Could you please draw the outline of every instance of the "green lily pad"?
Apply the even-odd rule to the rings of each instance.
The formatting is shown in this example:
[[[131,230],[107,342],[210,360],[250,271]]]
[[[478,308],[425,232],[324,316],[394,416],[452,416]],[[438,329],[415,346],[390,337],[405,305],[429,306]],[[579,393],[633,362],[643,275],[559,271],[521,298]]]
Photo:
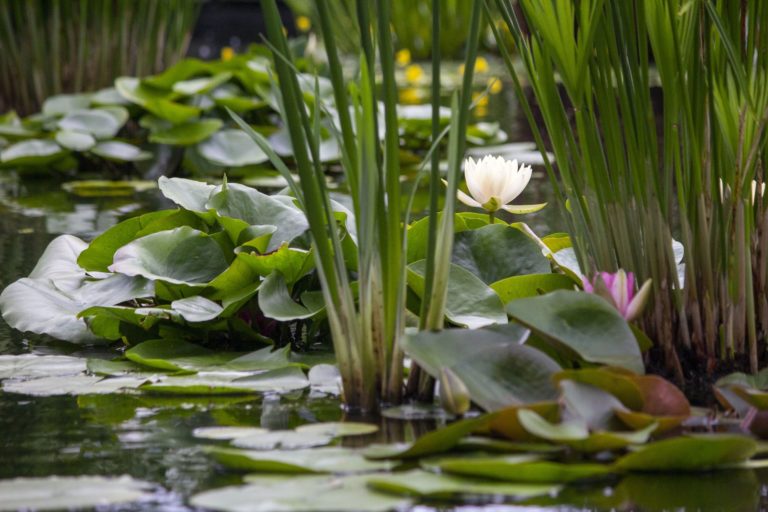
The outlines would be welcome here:
[[[205,159],[214,164],[226,167],[238,167],[263,163],[269,160],[268,156],[261,149],[244,131],[236,129],[227,129],[215,133],[207,140],[198,144],[197,148],[199,152]]]
[[[233,440],[231,444],[236,447],[252,450],[291,450],[311,448],[328,445],[333,441],[334,437],[330,435],[321,433],[316,433],[298,432],[294,430],[274,430],[266,433],[249,436],[238,437]]]
[[[535,484],[516,484],[482,481],[449,475],[442,475],[420,470],[412,470],[407,472],[369,477],[368,484],[372,489],[388,493],[435,500],[453,499],[464,496],[483,497],[487,499],[495,499],[500,496],[508,498],[521,499],[550,494],[558,490],[559,486]]]
[[[51,476],[34,478],[20,478],[0,480],[0,510],[6,511],[25,510],[53,510],[94,508],[134,502],[151,498],[154,485],[126,476],[116,477],[94,476]]]
[[[437,377],[442,368],[450,368],[464,383],[472,400],[485,409],[491,411],[522,403],[552,400],[557,397],[557,391],[551,381],[552,375],[560,370],[560,366],[543,353],[533,348],[520,344],[522,329],[513,325],[473,330],[450,329],[439,332],[428,332],[424,331],[406,336],[403,341],[403,349],[431,375]]]
[[[254,427],[240,427],[223,426],[219,427],[200,427],[193,430],[193,436],[198,438],[218,440],[231,440],[241,438],[267,434],[270,430]]]
[[[81,180],[63,183],[61,188],[68,192],[81,197],[118,197],[131,196],[138,192],[155,189],[156,185],[154,181],[138,181],[140,180],[126,181],[90,180]]]
[[[221,248],[215,239],[202,232],[185,226],[174,229],[153,233],[135,240],[123,246],[114,253],[114,260],[109,270],[131,276],[142,276],[148,279],[162,280],[173,284],[192,285],[205,285],[226,270],[229,264]]]
[[[293,300],[288,290],[285,280],[280,272],[276,271],[265,278],[260,288],[258,300],[259,306],[266,317],[281,321],[289,321],[309,318],[317,314],[324,306],[319,309],[311,309]]]
[[[145,383],[140,389],[154,393],[198,395],[270,393],[283,393],[305,389],[310,385],[302,370],[294,367],[287,367],[250,374],[232,371],[214,371],[199,372],[195,375],[189,376],[173,376],[160,379],[156,382]]]
[[[115,87],[122,97],[144,108],[157,116],[170,121],[175,124],[179,124],[199,116],[200,112],[199,108],[171,101],[169,92],[157,89],[141,82],[138,78],[130,77],[121,77],[115,80]]]
[[[519,456],[463,457],[440,459],[430,464],[447,473],[485,479],[515,482],[542,483],[566,483],[608,475],[615,472],[610,465],[591,463],[564,463],[542,460],[537,460],[527,455]]]
[[[395,510],[403,510],[410,505],[410,500],[369,490],[366,485],[367,477],[361,476],[334,477],[324,476],[297,476],[285,477],[247,476],[247,485],[226,487],[208,491],[192,496],[190,503],[195,507],[226,512],[240,512],[247,510],[254,512],[270,512],[274,511],[291,512],[385,512]]]
[[[453,263],[467,269],[488,285],[509,277],[531,274],[542,274],[550,272],[550,264],[537,244],[521,231],[505,224],[492,224],[477,229],[464,231],[456,234],[452,256]]]
[[[151,158],[152,154],[142,150],[134,145],[118,141],[106,141],[98,144],[90,150],[92,154],[108,160],[119,162],[134,162],[147,160]]]
[[[121,112],[113,110],[101,109],[91,109],[71,111],[62,118],[58,123],[58,127],[63,130],[85,133],[92,135],[95,138],[101,140],[115,137],[126,121],[128,117],[127,112],[121,107],[112,107],[115,109],[121,109]]]
[[[314,423],[302,425],[296,428],[296,432],[304,434],[315,434],[328,435],[332,437],[342,437],[366,435],[373,434],[379,430],[377,425],[368,423],[350,422],[325,422],[321,423]]]
[[[389,461],[378,461],[368,460],[358,451],[352,449],[339,447],[322,447],[311,449],[262,451],[241,450],[225,448],[211,448],[211,453],[218,462],[229,468],[244,471],[266,473],[324,473],[343,474],[362,473],[375,471],[390,470],[395,464]]]
[[[0,152],[0,163],[11,165],[32,166],[40,166],[49,164],[57,160],[67,154],[67,151],[60,146],[53,140],[42,139],[40,140],[29,140],[18,142],[7,147]]]
[[[218,131],[223,125],[222,121],[218,119],[205,119],[201,120],[189,121],[182,124],[172,126],[169,128],[152,132],[149,137],[149,141],[153,143],[184,146],[196,144],[206,139]]]
[[[516,300],[507,305],[507,312],[517,321],[534,331],[557,350],[570,351],[589,362],[625,368],[639,374],[644,373],[644,366],[641,354],[634,335],[625,320],[604,300],[596,295],[573,291],[561,290],[541,296]]]
[[[224,72],[208,77],[203,77],[178,81],[172,85],[172,90],[176,93],[186,96],[190,96],[198,94],[204,94],[214,89],[220,85],[226,82],[232,77],[232,73]]]
[[[74,151],[86,151],[92,148],[96,144],[96,140],[91,134],[81,132],[65,130],[61,130],[56,132],[54,137],[56,141],[61,147]]]
[[[143,365],[163,370],[176,371],[196,371],[209,369],[224,365],[234,358],[236,354],[225,352],[218,352],[210,350],[195,344],[180,340],[150,340],[139,344],[125,352],[125,357],[134,362]]]
[[[2,391],[9,393],[15,393],[36,396],[85,395],[110,394],[134,390],[146,381],[148,377],[127,376],[107,378],[91,375],[78,374],[78,375],[51,376],[24,380],[3,380]]]
[[[82,358],[62,355],[48,355],[22,354],[20,355],[0,355],[0,379],[13,378],[23,380],[48,376],[77,375],[86,370],[86,360]]]
[[[618,469],[628,471],[672,472],[679,471],[705,471],[737,465],[750,459],[757,452],[757,443],[751,438],[746,436],[729,434],[689,434],[683,436],[667,439],[649,444],[617,460],[615,465]]]
[[[535,274],[512,276],[495,282],[490,285],[493,290],[497,293],[505,305],[520,298],[532,297],[558,290],[570,290],[574,288],[575,284],[571,277],[561,274],[546,273],[544,274]]]
[[[187,210],[198,212],[208,212],[207,204],[212,194],[217,190],[216,186],[194,180],[179,178],[170,178],[163,176],[158,179],[158,187],[165,197]]]
[[[41,112],[46,115],[64,115],[77,110],[87,109],[91,102],[91,94],[61,94],[48,97],[43,103]]]
[[[180,314],[183,319],[189,322],[204,322],[212,320],[216,318],[222,314],[223,310],[222,306],[202,296],[193,296],[171,302],[171,309]]]

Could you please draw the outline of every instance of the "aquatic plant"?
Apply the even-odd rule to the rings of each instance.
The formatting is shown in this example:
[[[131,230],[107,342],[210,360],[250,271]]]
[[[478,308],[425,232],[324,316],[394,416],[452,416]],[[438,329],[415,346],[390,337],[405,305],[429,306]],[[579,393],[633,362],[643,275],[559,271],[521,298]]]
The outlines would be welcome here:
[[[750,183],[763,184],[766,147],[765,129],[768,94],[766,83],[768,34],[762,29],[768,22],[768,5],[752,2],[654,0],[624,2],[552,0],[522,0],[517,10],[510,0],[486,1],[486,12],[497,7],[514,39],[526,73],[520,73],[503,45],[499,46],[540,149],[551,145],[557,160],[557,173],[547,165],[560,207],[566,211],[578,259],[585,274],[627,268],[641,281],[652,278],[653,302],[639,322],[657,344],[654,352],[682,382],[685,365],[712,368],[712,362],[733,359],[755,372],[765,361],[765,334],[768,330],[766,227],[768,216],[761,194],[753,202]],[[523,86],[529,84],[545,128],[542,134]],[[497,38],[503,37],[493,25]]]
[[[633,321],[640,317],[650,297],[651,287],[651,279],[645,281],[639,290],[635,291],[635,281],[633,273],[626,273],[623,269],[614,273],[600,272],[594,276],[592,280],[583,279],[583,287],[586,292],[597,294],[605,299],[618,310],[627,321]]]

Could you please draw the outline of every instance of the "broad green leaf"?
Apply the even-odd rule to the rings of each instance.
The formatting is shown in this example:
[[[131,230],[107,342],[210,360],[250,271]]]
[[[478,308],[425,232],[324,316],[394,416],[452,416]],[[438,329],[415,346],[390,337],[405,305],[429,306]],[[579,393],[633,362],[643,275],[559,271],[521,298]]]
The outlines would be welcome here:
[[[43,103],[41,112],[46,115],[64,115],[76,110],[87,109],[91,102],[91,94],[58,94],[60,95],[49,96]]]
[[[370,423],[348,422],[334,422],[312,423],[299,426],[295,429],[297,433],[312,434],[321,434],[328,435],[332,437],[342,437],[368,435],[375,433],[379,430],[378,426]]]
[[[442,453],[449,451],[458,444],[459,440],[468,435],[475,430],[484,426],[488,422],[489,416],[482,416],[477,418],[459,420],[447,426],[423,435],[411,443],[403,443],[387,445],[371,445],[363,452],[368,459],[412,459]]]
[[[505,224],[491,224],[478,229],[463,231],[456,234],[452,256],[453,263],[469,271],[488,285],[509,277],[531,274],[545,274],[550,272],[550,264],[537,244],[521,231]]]
[[[574,281],[568,276],[560,274],[547,273],[545,274],[536,274],[520,275],[506,278],[495,282],[490,285],[492,289],[496,292],[505,304],[517,299],[535,296],[561,289],[573,289],[575,285]]]
[[[300,433],[294,430],[274,430],[266,433],[240,437],[235,438],[231,443],[232,446],[251,450],[291,450],[311,448],[329,445],[333,440],[333,436],[321,433]]]
[[[0,152],[0,163],[11,165],[32,166],[40,166],[49,164],[59,159],[67,154],[67,151],[57,144],[54,140],[41,139],[39,140],[29,140],[15,143],[7,147]]]
[[[553,485],[519,484],[485,481],[457,476],[437,474],[421,470],[412,470],[405,472],[369,477],[368,484],[372,489],[388,493],[409,496],[414,496],[424,499],[455,499],[460,497],[471,496],[477,498],[496,499],[500,496],[519,499],[545,495],[556,492],[559,488]]]
[[[347,474],[386,470],[394,466],[394,462],[368,460],[358,451],[347,448],[337,447],[322,447],[313,449],[262,451],[254,451],[223,448],[215,448],[210,451],[218,462],[229,468],[244,471],[266,473],[322,473]]]
[[[616,461],[615,465],[618,469],[628,471],[655,471],[659,472],[698,471],[704,471],[732,466],[744,462],[752,457],[757,452],[757,443],[750,437],[732,434],[688,434],[683,436],[676,437],[652,443],[624,456]]]
[[[170,99],[171,95],[166,91],[159,90],[141,82],[138,78],[130,77],[121,77],[115,80],[115,87],[122,97],[144,108],[157,116],[170,121],[175,124],[179,124],[199,116],[200,112],[199,108],[175,102]]]
[[[223,125],[222,121],[218,119],[203,119],[201,120],[189,121],[185,123],[173,126],[164,130],[154,131],[149,135],[149,141],[153,143],[184,146],[196,144],[206,139],[218,131]]]
[[[407,239],[407,250],[406,257],[409,264],[426,258],[429,230],[429,217],[427,216],[412,223],[408,228],[406,233]],[[457,233],[470,229],[462,216],[458,214],[454,218],[454,232]]]
[[[201,346],[180,340],[159,339],[146,341],[135,346],[125,352],[125,357],[132,361],[142,365],[163,370],[180,371],[195,371],[213,369],[224,365],[239,354],[228,352],[219,352],[207,349]]]
[[[184,58],[167,68],[162,72],[156,75],[145,78],[143,82],[151,86],[161,89],[171,89],[175,83],[197,76],[211,74],[215,69],[215,63],[193,58]]]
[[[565,483],[607,475],[615,472],[610,465],[591,463],[564,463],[542,460],[537,460],[529,455],[515,455],[511,456],[497,456],[461,457],[440,459],[429,464],[447,473],[485,479],[515,482],[546,483]]]
[[[218,426],[214,427],[198,427],[193,430],[193,436],[197,438],[219,440],[230,440],[245,437],[267,434],[270,430],[254,427],[245,427]]]
[[[543,418],[537,413],[533,411],[525,409],[518,410],[518,418],[522,426],[529,432],[540,438],[556,442],[579,441],[589,438],[589,431],[586,424],[580,421],[574,421],[562,422],[557,424],[551,423]]]
[[[192,395],[240,394],[263,393],[283,393],[305,389],[310,385],[302,370],[294,367],[285,367],[253,374],[229,371],[199,372],[195,375],[166,377],[155,382],[149,382],[142,385],[140,389],[154,393]]]
[[[65,510],[97,508],[143,501],[150,499],[154,491],[152,484],[123,475],[118,477],[96,476],[72,476],[28,477],[0,480],[0,510],[6,511],[25,510]]]
[[[152,154],[130,144],[114,140],[99,143],[89,150],[93,154],[108,160],[119,162],[133,162],[147,160],[151,158]]]
[[[153,181],[135,180],[126,181],[128,180],[115,181],[107,180],[78,180],[67,182],[62,184],[62,188],[70,193],[80,197],[119,197],[132,196],[138,192],[155,189],[157,184]]]
[[[291,286],[313,268],[315,262],[312,252],[301,249],[289,247],[288,243],[283,243],[277,250],[266,254],[248,253],[240,259],[247,264],[259,275],[265,277],[276,271],[282,275],[288,285]]]
[[[0,355],[0,380],[10,378],[25,380],[48,376],[77,375],[86,370],[86,358],[58,355],[19,354],[21,355]]]
[[[106,272],[113,261],[114,253],[121,247],[132,241],[136,238],[142,236],[192,223],[196,216],[187,212],[176,210],[161,210],[125,220],[110,228],[93,240],[77,259],[77,263],[86,270]],[[192,227],[202,227],[197,224]]]
[[[529,328],[555,347],[572,351],[586,361],[625,368],[640,374],[644,372],[642,356],[633,334],[626,321],[604,300],[596,295],[580,292],[563,290],[536,297],[516,300],[507,305],[507,312],[517,321]]]
[[[193,296],[171,302],[171,309],[180,314],[183,319],[189,322],[204,322],[212,320],[222,314],[223,310],[222,306],[212,301],[201,296]]]
[[[367,477],[363,476],[331,477],[327,476],[247,476],[247,485],[226,487],[208,491],[192,496],[191,501],[192,506],[201,508],[226,512],[241,512],[246,509],[252,512],[309,512],[324,511],[347,512],[385,512],[395,510],[404,510],[411,504],[409,499],[392,496],[369,490],[366,485]]]
[[[217,187],[203,182],[180,178],[170,178],[163,176],[158,179],[158,187],[165,197],[185,209],[196,212],[207,212],[208,208],[206,206],[211,196],[217,189]]]
[[[232,74],[228,72],[224,72],[208,77],[203,77],[175,82],[172,87],[173,91],[181,95],[188,96],[207,93],[229,80],[232,76]]]
[[[557,383],[565,379],[591,385],[601,389],[611,394],[621,401],[629,409],[641,410],[644,405],[644,399],[642,391],[633,378],[635,376],[623,370],[617,372],[608,367],[600,367],[596,368],[586,368],[570,370],[564,370],[552,377]]]
[[[85,133],[76,131],[64,130],[56,131],[55,138],[56,142],[62,147],[74,151],[86,151],[92,148],[96,143],[95,138],[89,133]]]
[[[109,139],[115,137],[124,124],[127,117],[127,112],[123,115],[114,113],[113,111],[105,109],[86,109],[80,110],[72,111],[65,115],[58,123],[58,127],[63,130],[87,133],[100,140]],[[122,107],[113,107],[118,108],[122,109]]]
[[[125,376],[110,378],[104,378],[99,376],[79,374],[81,375],[55,376],[50,376],[26,380],[4,380],[2,388],[3,392],[39,396],[88,395],[121,393],[134,390],[146,381],[147,377],[131,376]]]
[[[280,272],[276,271],[266,277],[261,285],[258,297],[259,307],[266,317],[281,321],[289,321],[310,318],[320,311],[316,309],[310,309],[293,300],[288,289],[283,275]]]
[[[141,276],[151,279],[163,280],[173,284],[190,285],[205,285],[228,268],[229,264],[225,255],[215,239],[197,230],[185,226],[171,230],[154,233],[137,239],[123,246],[115,252],[113,264],[108,268],[112,271],[131,276]]]
[[[244,131],[236,129],[226,129],[213,134],[209,139],[198,144],[197,148],[200,154],[211,163],[226,167],[238,167],[263,163],[267,161],[268,157],[261,149]]]
[[[565,409],[564,416],[573,419],[579,419],[591,430],[609,430],[618,426],[615,417],[615,410],[620,410],[624,408],[623,404],[612,394],[592,385],[565,379],[559,381],[561,396],[560,400]]]
[[[521,403],[551,400],[557,396],[557,392],[551,381],[552,376],[561,368],[546,355],[536,349],[520,344],[520,332],[516,337],[510,328],[508,333],[490,329],[467,330],[459,329],[449,329],[439,332],[423,332],[407,335],[403,341],[403,349],[431,375],[438,376],[441,368],[450,368],[462,381],[468,389],[471,399],[486,410],[495,410]]]
[[[507,319],[501,299],[492,289],[469,271],[452,263],[449,273],[447,290],[446,317],[451,323],[473,329],[493,324],[507,324]],[[422,260],[409,265],[407,273],[408,285],[420,298],[423,294],[424,284],[424,275],[426,262]]]

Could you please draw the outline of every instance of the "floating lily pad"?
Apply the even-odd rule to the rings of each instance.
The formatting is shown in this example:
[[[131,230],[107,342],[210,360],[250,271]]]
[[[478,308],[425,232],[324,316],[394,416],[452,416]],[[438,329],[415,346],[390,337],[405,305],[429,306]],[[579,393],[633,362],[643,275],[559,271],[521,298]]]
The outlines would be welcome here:
[[[157,116],[177,124],[199,116],[200,112],[199,108],[171,101],[169,92],[155,88],[141,82],[138,78],[130,77],[121,77],[115,80],[115,88],[123,98],[141,106]]]
[[[229,440],[266,434],[270,432],[268,429],[253,427],[240,427],[223,426],[219,427],[200,427],[193,430],[193,436],[198,438],[220,440]]]
[[[92,134],[67,130],[59,130],[54,136],[57,143],[64,148],[74,151],[86,151],[92,148],[96,144],[96,140]]]
[[[367,477],[361,476],[334,477],[324,476],[302,476],[280,477],[248,476],[247,485],[226,487],[208,491],[193,496],[190,501],[193,506],[202,508],[227,512],[271,512],[275,511],[292,512],[384,512],[395,510],[403,510],[410,505],[410,500],[369,490],[366,485]]]
[[[112,109],[91,109],[71,111],[62,118],[58,123],[58,127],[63,130],[85,133],[89,134],[100,140],[114,138],[128,118],[127,112],[121,107],[114,107],[114,109],[122,109],[119,112]]]
[[[189,96],[199,94],[203,94],[212,90],[222,84],[226,82],[232,77],[232,73],[227,72],[223,72],[209,77],[203,77],[177,81],[172,86],[172,90],[177,93],[182,95]]]
[[[269,159],[265,152],[244,131],[236,129],[229,129],[219,131],[196,147],[203,157],[214,164],[226,167],[237,167],[264,163]]]
[[[67,154],[67,151],[54,141],[45,139],[37,140],[38,139],[19,142],[7,147],[0,152],[0,162],[9,165],[35,165],[40,166],[49,164],[57,160]]]
[[[518,482],[541,483],[565,483],[608,475],[616,471],[610,465],[591,463],[564,463],[542,460],[530,455],[479,457],[459,457],[442,459],[429,463],[444,472],[477,478]]]
[[[22,380],[50,376],[77,375],[86,370],[86,359],[77,357],[57,355],[20,354],[22,355],[0,355],[0,379],[13,378]]]
[[[142,181],[138,180],[132,181],[85,180],[73,181],[62,184],[62,188],[68,192],[81,197],[117,197],[130,196],[136,193],[156,188],[155,181]]]
[[[42,108],[42,113],[46,115],[63,115],[76,110],[87,109],[91,102],[91,94],[60,94],[48,97],[43,103]]]
[[[312,391],[335,395],[340,395],[342,390],[342,382],[340,373],[337,366],[333,364],[328,364],[320,363],[311,367],[308,373],[308,377]]]
[[[703,471],[736,465],[744,462],[751,458],[757,451],[757,444],[752,438],[740,435],[724,434],[689,434],[687,435],[664,440],[649,444],[619,459],[615,464],[618,469],[630,471],[652,471],[659,472],[672,471]]]
[[[111,394],[135,389],[146,381],[148,377],[122,376],[124,377],[104,378],[99,376],[79,374],[75,375],[43,377],[27,380],[4,380],[2,390],[6,392],[37,396],[82,395]]]
[[[242,372],[228,371],[210,372],[200,372],[192,376],[171,376],[155,382],[148,383],[142,386],[141,390],[157,393],[168,394],[206,395],[225,394],[278,393],[282,393],[304,389],[310,385],[304,373],[300,369],[293,367],[275,369],[249,375]]]
[[[395,464],[388,461],[375,461],[366,459],[360,452],[348,448],[336,447],[321,447],[312,449],[263,451],[241,450],[225,448],[213,448],[211,452],[218,462],[230,468],[244,471],[268,473],[323,473],[344,474],[361,473],[391,469]]]
[[[378,426],[370,423],[348,422],[326,422],[322,423],[314,423],[302,425],[296,428],[296,432],[304,434],[314,434],[327,435],[333,437],[341,437],[367,435],[377,432],[379,430]]]
[[[236,447],[253,450],[291,450],[311,448],[328,445],[333,441],[334,437],[328,434],[320,432],[300,432],[293,430],[275,430],[268,432],[245,437],[236,437],[231,444]]]
[[[106,141],[98,144],[90,150],[93,154],[108,160],[119,162],[136,162],[150,159],[152,154],[142,150],[134,145],[118,141]]]
[[[127,476],[116,477],[94,476],[53,476],[42,478],[20,478],[0,480],[0,510],[5,511],[28,510],[53,510],[94,508],[133,502],[150,498],[153,485]]]
[[[143,365],[163,370],[178,371],[195,371],[209,369],[224,365],[234,358],[236,354],[225,352],[216,352],[205,348],[199,345],[180,340],[160,339],[162,340],[150,340],[139,344],[125,352],[125,357],[134,362]]]
[[[420,470],[412,470],[406,472],[387,475],[375,476],[368,478],[368,485],[373,489],[394,494],[418,497],[424,499],[450,499],[464,496],[483,497],[487,499],[494,499],[500,496],[508,498],[520,499],[546,495],[557,491],[560,487],[551,485],[531,484],[517,484],[481,481],[449,475],[442,475]]]
[[[223,125],[222,121],[218,119],[204,119],[200,120],[191,121],[162,130],[156,131],[150,134],[149,141],[153,143],[184,146],[189,145],[196,144],[206,139],[218,131]]]

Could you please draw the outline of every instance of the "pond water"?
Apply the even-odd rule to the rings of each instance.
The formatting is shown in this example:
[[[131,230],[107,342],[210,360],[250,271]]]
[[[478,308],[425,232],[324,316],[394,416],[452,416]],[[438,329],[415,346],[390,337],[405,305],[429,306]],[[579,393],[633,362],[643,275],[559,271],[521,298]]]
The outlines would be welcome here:
[[[348,445],[411,440],[439,425],[434,421],[409,421],[381,418],[347,418],[336,398],[303,393],[274,396],[164,398],[157,396],[109,395],[37,397],[0,392],[0,479],[23,476],[80,475],[127,475],[156,484],[152,499],[135,504],[115,506],[113,510],[191,510],[187,498],[200,491],[240,482],[241,476],[216,464],[203,448],[208,444],[192,436],[194,428],[217,425],[260,426],[271,429],[287,429],[306,423],[352,419],[378,423],[380,432],[343,442]],[[47,179],[18,181],[9,177],[0,181],[0,288],[29,273],[51,238],[65,232],[88,239],[127,216],[167,206],[153,190],[127,197],[76,197],[61,189],[60,183]],[[697,475],[637,475],[593,485],[569,486],[556,496],[510,505],[433,504],[418,506],[413,510],[515,511],[554,510],[755,510],[768,508],[768,472],[740,470]],[[86,349],[25,336],[10,329],[0,320],[0,354],[66,354],[79,356],[110,355],[109,349]],[[554,208],[526,219],[542,235],[561,226]],[[545,201],[550,191],[541,169],[523,199],[529,203]],[[503,121],[505,130],[517,134],[512,140],[526,140],[519,121],[512,117]]]

